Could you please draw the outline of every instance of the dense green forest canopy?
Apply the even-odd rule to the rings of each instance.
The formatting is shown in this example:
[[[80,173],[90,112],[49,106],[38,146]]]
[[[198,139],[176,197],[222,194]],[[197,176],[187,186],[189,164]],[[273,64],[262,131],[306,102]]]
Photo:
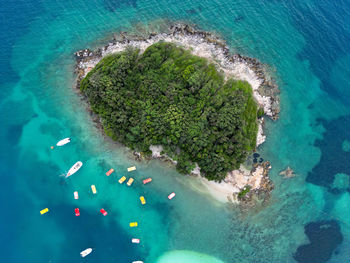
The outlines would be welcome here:
[[[133,149],[150,154],[149,145],[162,145],[165,153],[177,161],[177,169],[183,173],[189,173],[197,162],[201,169],[201,173],[210,180],[222,180],[228,171],[238,168],[250,152],[255,149],[257,132],[257,106],[252,95],[252,90],[249,83],[232,79],[225,81],[223,74],[217,71],[214,65],[209,63],[206,59],[195,56],[188,51],[171,43],[159,42],[147,48],[145,52],[140,54],[139,50],[130,48],[122,52],[104,57],[87,75],[82,81],[80,88],[87,97],[91,105],[92,110],[100,116],[106,133],[114,139]]]

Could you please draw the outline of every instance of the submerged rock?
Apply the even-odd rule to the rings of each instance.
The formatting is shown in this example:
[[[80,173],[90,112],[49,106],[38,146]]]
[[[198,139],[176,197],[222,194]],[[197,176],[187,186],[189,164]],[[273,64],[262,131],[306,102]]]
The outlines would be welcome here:
[[[296,175],[295,173],[294,175],[294,170],[293,170],[288,166],[287,168],[279,173],[279,175],[284,176],[283,178],[288,178],[295,177]]]

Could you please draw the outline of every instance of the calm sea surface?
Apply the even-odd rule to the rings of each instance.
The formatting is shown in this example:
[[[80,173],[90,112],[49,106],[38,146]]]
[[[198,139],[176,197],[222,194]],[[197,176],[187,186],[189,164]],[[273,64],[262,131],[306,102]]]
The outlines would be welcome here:
[[[0,0],[0,183],[0,238],[1,262],[25,263],[58,262],[131,262],[135,260],[163,263],[305,262],[350,262],[350,2],[341,0],[191,0],[63,0]],[[128,167],[135,164],[128,150],[102,136],[85,110],[86,106],[72,88],[74,84],[74,52],[85,47],[95,48],[113,37],[113,32],[134,31],[139,33],[166,28],[169,21],[183,21],[195,24],[202,29],[214,32],[227,41],[232,51],[257,58],[271,66],[271,72],[280,85],[282,110],[279,121],[267,123],[268,140],[260,150],[263,158],[271,161],[273,168],[270,174],[275,184],[270,204],[266,207],[244,211],[232,206],[220,204],[209,196],[195,189],[196,180],[179,175],[172,167],[158,161],[137,163],[138,170],[132,175],[137,179],[132,188],[116,183]],[[59,176],[79,160],[85,164],[78,173],[66,180]],[[297,177],[289,179],[282,179],[277,173],[289,165],[296,171]],[[52,150],[50,146],[63,137],[72,137],[70,145]],[[78,253],[88,247],[94,248],[94,252],[83,260]],[[150,176],[155,180],[146,187],[141,185],[140,179]],[[178,194],[170,203],[166,197],[173,190]],[[105,172],[113,166],[117,172],[106,178]],[[146,197],[147,205],[143,207],[139,201],[140,194]],[[81,217],[74,217],[74,207],[80,207]],[[137,245],[131,243],[131,237],[141,238],[141,243]],[[94,183],[99,194],[92,196],[90,188]],[[51,210],[41,217],[39,211],[47,206]],[[131,221],[139,222],[139,228],[128,228]],[[99,211],[103,207],[109,212],[104,218]],[[79,191],[79,201],[73,198],[73,191]]]

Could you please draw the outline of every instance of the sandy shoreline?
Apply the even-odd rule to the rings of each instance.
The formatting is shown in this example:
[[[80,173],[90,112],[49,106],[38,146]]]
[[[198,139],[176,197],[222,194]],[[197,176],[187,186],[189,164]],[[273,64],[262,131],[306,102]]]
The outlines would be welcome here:
[[[78,79],[77,86],[79,87],[80,80],[105,56],[114,53],[122,51],[131,46],[138,49],[142,52],[148,47],[153,44],[160,41],[171,42],[190,50],[192,54],[208,59],[211,62],[228,77],[247,81],[252,87],[254,97],[260,107],[263,108],[266,116],[274,120],[278,118],[279,108],[278,88],[267,73],[266,65],[264,65],[257,60],[252,58],[242,56],[238,54],[230,54],[229,50],[225,42],[210,33],[197,30],[185,24],[175,24],[169,28],[169,33],[150,34],[148,38],[137,36],[128,36],[124,33],[120,35],[121,40],[114,40],[100,49],[93,51],[87,49],[79,51],[75,53],[77,61],[76,71],[78,75]],[[228,173],[224,181],[220,183],[209,181],[204,178],[199,176],[201,182],[216,199],[223,202],[233,202],[237,201],[237,196],[248,184],[251,189],[251,193],[267,190],[270,192],[272,183],[268,180],[268,171],[271,165],[264,163],[256,164],[251,170],[247,169],[242,166],[239,170],[233,171]],[[264,120],[262,117],[259,121],[257,139],[257,147],[265,141],[266,137],[264,133]],[[159,144],[158,146],[151,146],[152,158],[170,158],[161,154],[162,148]],[[192,175],[200,175],[200,168],[197,166],[192,173]]]

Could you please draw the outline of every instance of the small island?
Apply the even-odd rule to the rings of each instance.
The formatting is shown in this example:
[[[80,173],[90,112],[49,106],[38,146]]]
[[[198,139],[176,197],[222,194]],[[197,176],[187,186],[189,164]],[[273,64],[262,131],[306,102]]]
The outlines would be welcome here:
[[[149,46],[142,54],[138,49],[130,48],[125,51],[104,57],[87,75],[82,81],[80,89],[87,96],[93,111],[101,117],[106,133],[114,139],[135,150],[145,153],[151,154],[150,147],[154,145],[162,145],[164,153],[177,162],[176,167],[179,172],[189,174],[195,167],[196,162],[200,168],[203,175],[210,180],[222,180],[228,172],[239,168],[240,165],[255,148],[258,127],[257,122],[258,107],[253,98],[251,86],[245,81],[229,79],[225,81],[224,75],[216,70],[215,66],[205,59],[193,55],[188,51],[171,43],[159,42]]]
[[[209,33],[195,30],[187,25],[178,24],[171,27],[171,33],[152,34],[147,38],[135,37],[127,38],[123,32],[121,38],[96,51],[83,50],[76,53],[78,79],[77,86],[88,101],[93,113],[97,115],[99,122],[108,136],[132,149],[139,155],[157,158],[165,158],[173,162],[180,173],[200,175],[208,180],[205,186],[224,192],[230,200],[250,200],[253,194],[260,195],[262,190],[271,191],[272,184],[268,177],[269,163],[254,164],[251,170],[241,166],[265,139],[263,131],[264,115],[276,120],[279,111],[277,93],[277,88],[267,76],[265,68],[256,60],[238,55],[229,54],[228,48],[218,39]],[[232,185],[231,189],[227,189],[226,185]]]

